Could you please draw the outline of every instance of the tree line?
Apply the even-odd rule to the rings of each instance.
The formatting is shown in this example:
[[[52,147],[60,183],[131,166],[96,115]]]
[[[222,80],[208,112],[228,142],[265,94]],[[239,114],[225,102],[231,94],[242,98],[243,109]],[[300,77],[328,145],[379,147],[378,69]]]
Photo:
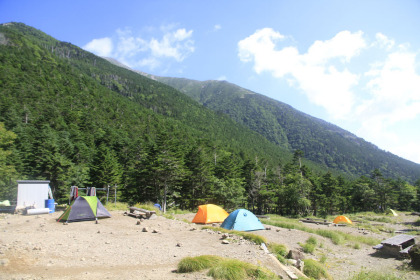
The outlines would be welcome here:
[[[319,174],[311,171],[306,165],[302,164],[303,152],[296,151],[292,159],[283,165],[272,165],[264,158],[245,158],[234,152],[211,145],[207,142],[191,142],[187,144],[175,135],[162,130],[153,141],[148,142],[138,141],[119,151],[104,142],[98,145],[89,163],[71,166],[59,147],[39,150],[34,156],[42,178],[50,180],[58,203],[68,202],[69,189],[72,184],[82,187],[93,186],[99,188],[109,185],[118,185],[118,199],[133,204],[140,202],[149,202],[160,203],[164,208],[175,207],[194,210],[198,205],[212,203],[220,205],[231,210],[241,207],[247,208],[258,214],[273,213],[282,215],[303,216],[307,215],[324,216],[333,214],[366,211],[384,212],[390,208],[406,211],[420,211],[420,179],[413,185],[399,179],[385,178],[377,168],[368,176],[363,176],[352,180],[327,172]],[[14,161],[16,134],[8,130],[0,122],[0,199],[14,199],[16,195],[16,179],[20,178],[19,167],[9,163]],[[43,136],[53,137],[53,134]]]

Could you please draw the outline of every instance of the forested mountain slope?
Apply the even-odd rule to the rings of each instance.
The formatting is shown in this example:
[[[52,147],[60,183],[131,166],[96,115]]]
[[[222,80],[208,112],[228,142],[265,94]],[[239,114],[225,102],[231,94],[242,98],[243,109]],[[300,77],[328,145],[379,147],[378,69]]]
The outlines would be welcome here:
[[[234,163],[256,157],[263,158],[275,165],[291,158],[291,154],[268,141],[263,137],[223,115],[215,113],[173,88],[112,64],[67,42],[60,42],[40,31],[20,23],[9,23],[0,25],[0,122],[4,123],[6,129],[17,135],[9,158],[15,169],[16,179],[50,179],[58,195],[64,195],[71,185],[91,185],[99,187],[108,184],[139,185],[140,164],[146,164],[146,157],[153,153],[164,152],[165,148],[170,149],[175,160],[186,161],[186,155],[196,149],[203,152],[207,162],[230,160]],[[159,196],[160,186],[144,190],[130,190],[142,195]]]
[[[302,150],[307,158],[331,168],[340,170],[346,173],[359,176],[369,174],[373,169],[378,169],[386,176],[396,178],[400,177],[412,182],[420,177],[420,165],[409,161],[382,150],[370,143],[336,126],[322,120],[312,117],[297,110],[288,105],[259,94],[250,91],[225,81],[197,81],[180,78],[152,77],[167,84],[190,96],[205,106],[217,112],[225,113],[235,121],[244,125],[265,137],[273,143],[291,150]]]

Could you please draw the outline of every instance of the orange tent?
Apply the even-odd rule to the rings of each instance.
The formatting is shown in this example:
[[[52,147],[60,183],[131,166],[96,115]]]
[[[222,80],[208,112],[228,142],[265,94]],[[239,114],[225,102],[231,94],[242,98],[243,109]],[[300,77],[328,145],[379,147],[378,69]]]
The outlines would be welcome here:
[[[340,223],[345,223],[352,224],[352,221],[348,218],[345,216],[338,216],[334,219],[333,223],[337,224]]]
[[[227,218],[229,214],[222,208],[216,205],[211,204],[207,204],[205,205],[201,205],[198,207],[198,211],[192,221],[192,223],[200,223],[204,224],[211,223],[221,223]]]

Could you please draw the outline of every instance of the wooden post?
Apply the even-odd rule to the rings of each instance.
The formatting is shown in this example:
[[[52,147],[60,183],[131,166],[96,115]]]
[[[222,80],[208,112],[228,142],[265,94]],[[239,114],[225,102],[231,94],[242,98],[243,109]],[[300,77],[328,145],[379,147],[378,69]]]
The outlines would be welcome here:
[[[110,188],[108,184],[107,186],[107,191],[106,204],[108,204],[109,192],[109,188]]]
[[[117,190],[117,186],[116,184],[115,184],[114,188],[115,186],[114,193],[114,205],[116,205]]]

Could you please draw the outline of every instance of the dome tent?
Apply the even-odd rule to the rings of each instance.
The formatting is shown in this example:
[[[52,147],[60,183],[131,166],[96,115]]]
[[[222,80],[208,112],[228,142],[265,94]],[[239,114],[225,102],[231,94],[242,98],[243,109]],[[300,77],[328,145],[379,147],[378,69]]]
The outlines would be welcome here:
[[[398,216],[398,215],[395,210],[389,208],[386,212],[386,214],[389,214],[394,216]]]
[[[257,217],[251,212],[245,209],[237,209],[230,214],[221,225],[222,228],[230,230],[244,231],[248,231],[261,230],[265,229],[264,227]]]
[[[348,218],[345,216],[337,216],[333,221],[333,223],[337,224],[340,223],[345,223],[352,224],[352,221]]]
[[[84,221],[91,220],[95,220],[98,218],[104,218],[111,217],[111,214],[107,210],[102,204],[96,196],[80,196],[73,200],[71,204],[65,211],[58,219],[57,221],[69,222]]]
[[[198,223],[202,224],[213,223],[222,223],[226,218],[229,214],[222,208],[219,206],[212,204],[208,204],[204,205],[200,205],[196,214],[192,221],[192,223]]]

